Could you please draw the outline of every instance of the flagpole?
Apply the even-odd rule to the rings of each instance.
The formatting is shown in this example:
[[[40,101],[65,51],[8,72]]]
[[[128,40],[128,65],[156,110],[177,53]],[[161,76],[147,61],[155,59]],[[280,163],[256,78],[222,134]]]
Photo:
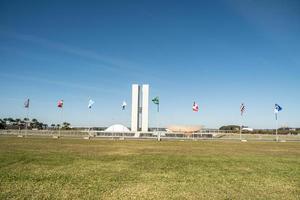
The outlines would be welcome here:
[[[123,125],[122,137],[124,140],[124,127]],[[123,110],[123,103],[122,106],[122,111],[126,111],[125,110],[124,108]],[[124,115],[125,114],[121,115],[124,116]],[[125,122],[124,125],[126,124]],[[123,102],[124,104],[124,101]],[[123,113],[124,113],[125,112],[123,112]]]
[[[156,124],[156,129],[158,140],[158,141],[162,140],[160,138],[160,131],[158,130],[159,124],[159,103],[157,106],[158,110],[157,108],[157,116],[156,114],[157,118],[156,116],[157,124],[156,122],[157,126]]]
[[[123,100],[122,107],[121,105],[122,109],[121,113],[122,111],[121,119],[125,119],[120,121],[123,121],[124,125],[122,129],[123,129],[122,134],[121,135],[123,140],[125,140],[125,131],[124,127],[126,123],[126,109],[127,103],[125,101],[126,100]]]
[[[89,123],[88,128],[88,136],[90,137],[91,121],[91,108],[87,108],[89,109],[88,116],[88,125]]]
[[[276,112],[276,140],[278,143],[278,114]]]
[[[124,133],[125,129],[124,131],[125,122],[124,125],[122,128],[123,129],[122,134],[122,138],[124,141]]]
[[[25,123],[26,125],[25,136],[27,137],[28,132],[27,134],[28,127],[29,115],[29,105],[26,109],[26,117],[27,119]]]
[[[159,119],[157,118],[159,118],[158,114],[159,116],[159,104],[157,104],[157,109],[156,122],[156,130],[158,133]]]
[[[277,104],[275,104],[275,110],[274,108],[276,123],[276,141],[278,142],[279,141],[278,134],[278,114],[280,110],[281,112],[282,108]]]
[[[197,132],[193,132],[192,134],[193,138],[192,136],[193,141],[195,141],[195,133]],[[198,113],[198,112],[197,111],[197,113]],[[195,114],[196,114],[196,113],[195,112]],[[200,116],[200,115],[199,114],[199,116]],[[197,116],[197,118],[198,118],[198,117]]]
[[[92,122],[91,117],[91,113],[92,111],[90,107],[89,110],[89,114],[88,119],[89,117],[88,121],[89,119],[89,133],[88,131],[89,137],[93,136],[91,134],[92,123],[91,120]]]
[[[242,127],[243,115],[241,114],[240,127],[240,140],[242,140]]]
[[[195,101],[194,102],[192,108],[193,112],[198,112],[199,108]],[[195,133],[192,133],[192,138],[194,141],[194,137]],[[190,136],[189,135],[189,137],[190,137]]]
[[[156,132],[157,136],[157,140],[160,141],[160,132],[158,131],[159,121],[158,119],[159,115],[159,98],[157,95],[156,97],[152,99],[152,101],[155,105],[156,103],[157,108],[156,119],[156,123],[153,124],[156,125],[156,131],[154,130]]]
[[[61,129],[63,124],[62,120],[63,122],[63,107],[61,107],[61,117],[60,115],[61,120],[60,118],[61,124],[59,128],[59,138],[61,135]]]
[[[127,122],[126,118],[127,114],[126,113],[126,107],[127,103],[126,106],[124,103],[124,108],[122,108],[124,121],[124,125],[125,125],[127,124],[126,120]],[[124,126],[123,127],[123,131],[122,136],[124,141],[125,139],[125,131],[124,133],[125,129],[124,131]],[[125,100],[124,102],[126,103]]]

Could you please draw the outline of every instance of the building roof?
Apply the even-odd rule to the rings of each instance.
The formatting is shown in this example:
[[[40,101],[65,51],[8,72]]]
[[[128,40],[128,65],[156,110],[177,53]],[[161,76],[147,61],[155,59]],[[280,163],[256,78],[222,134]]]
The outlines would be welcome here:
[[[168,126],[167,129],[172,132],[176,132],[191,133],[199,131],[199,130],[204,127],[200,125],[189,126],[185,125],[170,125],[172,126]]]
[[[115,124],[111,126],[106,129],[105,128],[105,132],[130,132],[130,130],[126,127],[123,125],[119,124]]]

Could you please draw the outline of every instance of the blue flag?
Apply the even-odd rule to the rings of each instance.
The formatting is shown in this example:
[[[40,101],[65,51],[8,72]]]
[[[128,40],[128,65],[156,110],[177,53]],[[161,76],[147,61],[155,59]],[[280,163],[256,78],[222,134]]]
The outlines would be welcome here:
[[[282,109],[282,107],[277,104],[275,104],[275,110],[277,110],[277,112],[281,111]]]
[[[282,110],[282,107],[277,104],[275,104],[275,110],[274,108],[275,117],[276,121],[277,120],[277,116],[278,112]]]

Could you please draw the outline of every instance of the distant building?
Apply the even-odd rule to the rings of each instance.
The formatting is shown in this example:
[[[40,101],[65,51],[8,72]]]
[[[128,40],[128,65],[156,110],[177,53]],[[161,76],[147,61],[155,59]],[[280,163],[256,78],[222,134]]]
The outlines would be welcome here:
[[[119,124],[115,124],[111,126],[104,130],[104,132],[130,132],[130,130],[126,127],[123,125]]]
[[[202,128],[203,130],[203,126],[199,125],[192,126],[184,125],[171,125],[166,128],[167,132],[171,132],[176,133],[176,132],[183,133],[194,133],[199,132]]]
[[[137,84],[133,84],[132,87],[132,100],[131,127],[131,131],[136,132],[140,130],[140,120],[141,122],[141,130],[144,132],[148,132],[149,127],[148,126],[148,115],[149,109],[148,111],[149,103],[149,85],[147,84],[141,86]]]
[[[241,129],[244,131],[251,131],[252,133],[253,129],[254,128],[245,127]]]

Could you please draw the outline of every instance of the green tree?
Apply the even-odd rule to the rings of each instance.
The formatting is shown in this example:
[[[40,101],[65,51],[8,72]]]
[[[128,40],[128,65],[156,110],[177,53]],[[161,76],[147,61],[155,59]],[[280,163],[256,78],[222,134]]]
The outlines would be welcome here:
[[[48,124],[46,124],[42,123],[42,127],[43,129],[47,129],[48,128]]]
[[[51,124],[51,128],[53,129],[57,126],[55,124]]]
[[[67,122],[63,122],[63,124],[62,129],[69,130],[70,128],[70,126],[71,124]]]
[[[218,129],[221,130],[230,130],[235,131],[240,130],[240,126],[236,125],[225,125],[227,126],[223,126]]]
[[[6,122],[4,120],[0,119],[0,129],[5,129],[6,127]]]
[[[8,118],[7,121],[10,123],[12,123],[16,121],[12,118]]]
[[[33,118],[31,121],[31,125],[29,125],[33,128],[39,128],[39,123],[37,119]]]

